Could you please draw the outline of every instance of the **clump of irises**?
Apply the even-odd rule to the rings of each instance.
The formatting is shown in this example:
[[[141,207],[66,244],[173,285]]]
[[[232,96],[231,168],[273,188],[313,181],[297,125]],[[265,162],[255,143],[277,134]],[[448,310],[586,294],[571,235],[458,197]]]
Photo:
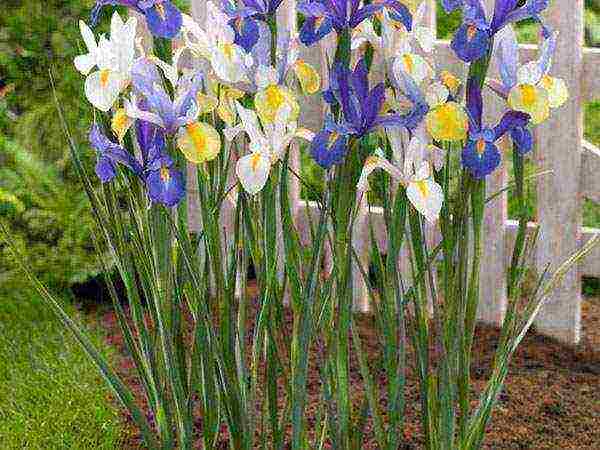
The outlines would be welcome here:
[[[415,369],[420,385],[418,414],[425,449],[479,449],[512,356],[540,307],[565,271],[591,248],[591,243],[560,268],[557,275],[542,274],[537,289],[524,300],[521,285],[534,239],[527,236],[527,214],[521,214],[508,280],[509,303],[491,374],[474,409],[470,379],[471,353],[479,301],[483,229],[488,200],[487,179],[511,158],[515,193],[524,209],[524,159],[534,146],[532,128],[556,114],[569,97],[565,82],[550,75],[558,36],[543,19],[548,0],[497,0],[493,11],[486,11],[480,0],[441,0],[446,11],[462,10],[462,19],[450,46],[468,67],[466,79],[440,69],[433,56],[436,40],[426,23],[427,5],[421,0],[299,0],[296,5],[297,27],[277,21],[283,0],[205,1],[204,24],[178,9],[171,0],[97,0],[90,22],[79,21],[86,52],[74,59],[75,68],[86,78],[82,87],[95,115],[89,131],[89,152],[96,154],[95,179],[90,178],[77,148],[71,148],[97,219],[96,243],[111,250],[102,254],[107,271],[116,269],[125,287],[127,309],[110,283],[116,312],[143,391],[145,410],[80,329],[41,286],[39,292],[85,348],[131,416],[147,449],[222,448],[224,438],[230,448],[352,449],[363,448],[397,449],[404,445],[406,410],[414,407],[405,394],[407,371]],[[524,20],[539,22],[539,59],[521,63],[514,25]],[[367,296],[378,346],[375,367],[366,355],[354,309]],[[300,56],[316,45],[332,46],[323,52],[324,66],[318,70]],[[320,192],[297,163],[306,160],[324,188]],[[249,300],[246,275],[252,265],[257,289],[256,301]],[[109,34],[96,34],[92,28],[112,11]],[[492,95],[504,106],[496,118],[487,107]],[[315,130],[305,127],[306,116],[323,117]],[[298,205],[298,186],[315,201]],[[114,8],[118,5],[136,13],[125,20]],[[492,60],[499,69],[499,80],[487,74]],[[144,29],[153,36],[153,47],[141,35]],[[352,363],[357,365],[361,377],[350,376]],[[308,405],[309,378],[314,405]],[[379,207],[379,220],[370,210]],[[374,265],[363,264],[370,254]]]

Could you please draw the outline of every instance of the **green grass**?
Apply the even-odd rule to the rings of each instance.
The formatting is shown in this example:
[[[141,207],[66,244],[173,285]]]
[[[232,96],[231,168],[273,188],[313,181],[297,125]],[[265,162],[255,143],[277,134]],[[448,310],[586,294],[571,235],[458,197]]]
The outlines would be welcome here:
[[[46,450],[61,449],[114,449],[119,447],[123,431],[118,412],[103,381],[84,353],[51,315],[40,299],[28,295],[24,289],[17,293],[0,293],[0,446],[1,450],[24,449]],[[102,346],[100,335],[94,331],[95,342]],[[66,308],[73,315],[77,315],[76,309],[67,304]]]

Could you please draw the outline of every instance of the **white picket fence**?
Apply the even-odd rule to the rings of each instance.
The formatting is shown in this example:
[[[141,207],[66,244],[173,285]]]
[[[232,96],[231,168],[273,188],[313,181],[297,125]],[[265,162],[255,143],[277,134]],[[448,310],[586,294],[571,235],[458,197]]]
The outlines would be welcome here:
[[[552,0],[546,18],[549,25],[561,33],[554,61],[553,75],[566,79],[571,95],[570,100],[536,131],[536,149],[533,156],[539,169],[553,169],[553,175],[540,177],[537,183],[537,222],[529,225],[530,229],[541,227],[536,252],[536,263],[539,273],[549,263],[556,266],[600,230],[582,227],[582,201],[584,197],[596,202],[600,202],[600,149],[583,140],[583,103],[594,98],[600,87],[600,49],[583,48],[583,0]],[[481,303],[479,309],[479,320],[493,324],[501,324],[506,310],[506,274],[517,225],[515,221],[507,220],[507,196],[503,193],[488,207],[485,220],[485,242],[481,278]],[[537,331],[574,345],[580,340],[581,320],[581,284],[583,276],[600,277],[600,248],[564,278],[562,286],[543,308],[535,323]],[[362,211],[354,229],[354,243],[364,267],[368,267],[370,242],[369,221],[373,224],[379,247],[383,252],[387,247],[385,229],[380,208],[370,208],[363,202]],[[318,215],[318,206],[300,199],[300,187],[298,181],[292,181],[291,190],[298,229],[306,240],[308,222],[307,211],[315,220]],[[321,128],[323,117],[323,102],[319,97],[303,98],[301,125],[315,131]],[[462,77],[466,66],[454,56],[447,41],[438,40],[435,51],[438,70],[447,69]],[[302,50],[302,58],[321,69],[324,81],[328,79],[324,56],[333,49],[333,40],[325,40],[322,44]],[[281,27],[294,27],[296,22],[294,0],[284,0],[278,12]],[[354,292],[356,309],[368,310],[367,290],[356,267]],[[488,178],[489,193],[496,192],[508,183],[505,166]],[[490,94],[486,100],[486,113],[492,122],[498,119],[502,110],[497,101]],[[192,16],[203,25],[205,0],[190,0]],[[521,45],[521,61],[534,59],[537,48],[531,45]],[[431,27],[435,29],[435,1],[424,0],[430,2],[429,14]],[[300,161],[298,150],[294,149],[291,162],[299,170]],[[485,0],[489,16],[495,0]],[[427,230],[429,240],[435,240],[436,229]],[[196,211],[191,210],[191,222],[198,223]],[[189,188],[190,195],[196,195],[193,183]],[[223,210],[223,220],[227,222],[228,210]]]

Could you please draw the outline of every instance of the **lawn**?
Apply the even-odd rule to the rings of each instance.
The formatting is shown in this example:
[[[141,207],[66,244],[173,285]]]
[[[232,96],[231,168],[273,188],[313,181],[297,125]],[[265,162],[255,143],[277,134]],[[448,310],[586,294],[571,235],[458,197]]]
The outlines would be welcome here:
[[[117,449],[124,435],[118,410],[103,381],[84,353],[45,307],[40,299],[30,294],[27,289],[20,289],[10,293],[0,292],[0,406],[0,446],[1,450],[22,449],[48,450],[57,449]],[[95,341],[106,351],[110,351],[102,344],[101,333],[97,330],[92,333]],[[67,302],[66,309],[77,317],[77,310]]]

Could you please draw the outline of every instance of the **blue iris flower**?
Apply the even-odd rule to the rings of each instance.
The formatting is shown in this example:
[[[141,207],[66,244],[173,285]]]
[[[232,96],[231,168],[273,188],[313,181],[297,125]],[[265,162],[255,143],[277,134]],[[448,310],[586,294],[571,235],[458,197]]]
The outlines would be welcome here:
[[[103,134],[100,127],[94,123],[89,133],[89,139],[91,146],[97,151],[97,161],[95,169],[97,175],[102,183],[110,182],[116,175],[116,168],[118,164],[127,167],[137,175],[141,175],[142,171],[142,167],[132,154],[116,143],[112,142],[107,136]]]
[[[325,100],[333,107],[341,108],[341,119],[339,123],[334,122],[333,117],[328,117],[324,127],[314,138],[311,145],[311,156],[322,167],[329,170],[333,165],[342,163],[348,148],[349,137],[360,138],[381,127],[404,127],[410,129],[415,128],[427,112],[428,108],[425,100],[416,85],[407,77],[405,85],[407,98],[412,102],[413,106],[409,112],[402,114],[393,112],[382,114],[381,110],[385,99],[385,86],[381,82],[370,90],[368,78],[368,68],[365,60],[361,59],[352,71],[341,64],[337,64],[331,73],[329,89],[324,93]]]
[[[122,165],[128,168],[145,182],[149,197],[153,203],[159,203],[169,207],[177,205],[185,195],[185,183],[183,175],[179,170],[175,168],[172,160],[166,153],[166,145],[164,131],[155,125],[145,121],[136,120],[136,134],[142,157],[142,163],[121,146],[111,141],[103,133],[98,125],[94,123],[89,134],[89,141],[98,154],[98,158],[95,170],[98,177],[102,183],[106,183],[114,179],[116,175],[117,165]]]
[[[181,28],[182,22],[182,16],[180,11],[168,0],[97,0],[92,12],[91,17],[92,24],[95,25],[98,21],[100,12],[102,8],[109,5],[116,6],[124,6],[136,11],[145,17],[150,32],[157,37],[171,39],[177,36]]]
[[[463,12],[463,22],[455,34],[450,46],[459,58],[466,62],[471,62],[479,59],[486,55],[490,47],[493,35],[508,24],[517,22],[527,19],[533,19],[541,23],[540,13],[548,7],[548,0],[527,0],[524,5],[519,6],[519,0],[496,0],[492,22],[487,20],[481,0],[443,0],[442,4],[448,13],[460,7]],[[543,25],[544,34],[548,34],[549,30]]]
[[[514,111],[507,111],[498,124],[492,128],[482,126],[482,98],[480,86],[474,81],[469,81],[468,88],[468,102],[467,106],[470,122],[468,140],[466,145],[462,152],[462,163],[470,172],[475,179],[482,179],[493,172],[499,165],[501,161],[501,154],[496,143],[505,134],[510,133],[518,148],[522,145],[527,145],[528,136],[531,145],[531,134],[526,128],[530,117],[525,113]]]
[[[197,111],[196,97],[201,87],[203,76],[201,72],[193,72],[182,76],[178,81],[174,99],[172,99],[163,86],[162,78],[155,65],[152,61],[146,58],[138,58],[132,68],[132,83],[134,92],[140,96],[142,101],[136,104],[126,102],[126,107],[130,116],[151,122],[163,128],[170,134],[175,133],[181,127],[191,122],[195,116]]]
[[[307,0],[298,3],[298,11],[302,13],[305,19],[299,33],[300,41],[306,45],[311,45],[317,42],[334,30],[339,33],[342,29],[350,29],[359,25],[360,23],[385,7],[390,9],[392,18],[403,23],[407,30],[412,30],[412,17],[407,7],[401,2],[394,0],[386,0],[370,3],[360,7],[360,0]]]
[[[283,0],[242,0],[242,6],[237,7],[232,4],[230,0],[221,0],[221,10],[230,17],[229,24],[233,29],[235,34],[234,42],[242,47],[246,52],[250,52],[259,40],[261,31],[259,21],[266,21],[268,17],[275,14],[282,1]]]

